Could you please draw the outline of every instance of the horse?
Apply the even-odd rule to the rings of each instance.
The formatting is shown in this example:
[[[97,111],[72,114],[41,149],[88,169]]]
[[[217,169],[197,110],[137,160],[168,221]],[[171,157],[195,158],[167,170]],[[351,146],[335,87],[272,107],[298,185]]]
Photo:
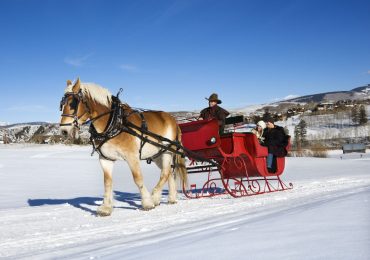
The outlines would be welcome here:
[[[133,109],[126,103],[122,104],[117,97],[113,96],[107,89],[93,83],[82,83],[79,78],[73,83],[69,79],[60,106],[61,113],[60,128],[61,134],[68,138],[75,139],[79,137],[79,129],[81,125],[90,123],[91,140],[94,148],[99,154],[99,161],[104,174],[104,197],[102,205],[97,208],[97,216],[108,216],[112,214],[113,208],[112,175],[114,162],[118,160],[125,160],[130,168],[134,181],[140,191],[142,209],[147,210],[152,209],[160,204],[164,184],[168,181],[169,192],[168,199],[169,204],[177,203],[177,197],[176,178],[179,177],[183,186],[187,181],[187,174],[184,156],[177,152],[174,143],[181,143],[181,131],[175,119],[168,113],[160,111],[138,111]],[[153,161],[161,171],[160,178],[150,194],[144,183],[140,164],[141,160]]]

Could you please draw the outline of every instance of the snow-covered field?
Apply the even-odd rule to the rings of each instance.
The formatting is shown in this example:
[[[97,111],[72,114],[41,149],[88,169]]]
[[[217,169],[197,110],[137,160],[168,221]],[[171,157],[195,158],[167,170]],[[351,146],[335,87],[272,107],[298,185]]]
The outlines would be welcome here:
[[[0,145],[0,258],[48,259],[52,258],[85,259],[266,259],[370,259],[370,155],[332,153],[329,158],[288,158],[283,180],[294,183],[294,190],[236,199],[227,196],[195,200],[185,199],[180,193],[177,205],[168,205],[164,195],[162,205],[150,211],[140,211],[140,198],[126,164],[122,161],[116,164],[114,173],[115,208],[111,217],[97,217],[94,212],[102,201],[103,177],[96,156],[90,157],[91,147],[57,145],[47,146]],[[147,187],[153,187],[159,175],[155,166],[142,163]]]

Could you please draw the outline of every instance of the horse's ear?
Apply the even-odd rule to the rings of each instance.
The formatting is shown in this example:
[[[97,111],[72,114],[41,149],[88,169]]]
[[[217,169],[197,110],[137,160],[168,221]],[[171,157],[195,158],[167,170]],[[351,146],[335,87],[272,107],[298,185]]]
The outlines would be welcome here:
[[[67,80],[67,87],[71,85],[72,85],[72,81],[71,80]]]
[[[81,85],[80,78],[78,78],[75,83],[72,89],[74,93],[75,92],[78,92],[80,89]]]

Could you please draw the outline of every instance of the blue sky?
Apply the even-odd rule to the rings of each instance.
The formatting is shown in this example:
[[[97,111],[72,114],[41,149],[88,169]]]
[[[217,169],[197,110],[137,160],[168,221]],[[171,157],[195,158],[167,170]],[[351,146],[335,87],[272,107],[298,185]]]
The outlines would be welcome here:
[[[229,109],[273,101],[291,95],[300,95],[339,90],[347,90],[370,83],[370,1],[310,0],[293,1],[285,0],[126,0],[117,1],[105,0],[0,0],[0,122],[59,121],[59,102],[68,79],[74,80],[79,76],[83,82],[94,82],[108,88],[114,95],[120,87],[124,90],[121,99],[135,107],[169,111],[198,110],[208,105],[204,98],[216,91],[223,102],[222,106]]]

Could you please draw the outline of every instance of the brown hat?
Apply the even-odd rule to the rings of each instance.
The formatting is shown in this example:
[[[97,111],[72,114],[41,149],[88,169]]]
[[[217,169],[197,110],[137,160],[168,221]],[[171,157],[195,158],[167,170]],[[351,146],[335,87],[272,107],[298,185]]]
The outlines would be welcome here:
[[[216,104],[221,104],[222,102],[222,101],[218,99],[218,95],[216,93],[212,93],[214,94],[211,94],[209,98],[204,98],[210,102],[213,101],[218,103]]]

